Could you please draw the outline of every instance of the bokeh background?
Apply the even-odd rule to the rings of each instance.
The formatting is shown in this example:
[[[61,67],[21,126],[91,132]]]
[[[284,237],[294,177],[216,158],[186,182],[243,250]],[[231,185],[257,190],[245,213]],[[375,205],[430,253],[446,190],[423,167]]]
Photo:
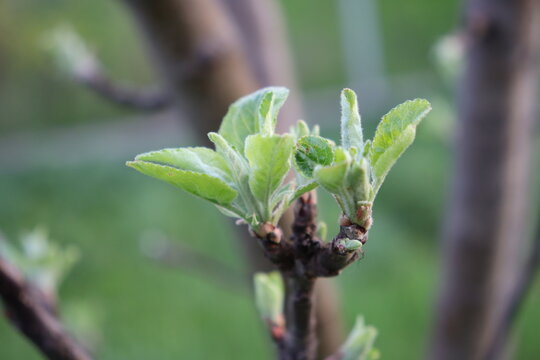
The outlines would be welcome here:
[[[60,288],[60,302],[66,322],[93,340],[99,359],[272,359],[272,347],[255,309],[248,285],[236,280],[214,279],[188,267],[164,267],[145,256],[149,241],[170,241],[200,252],[230,268],[230,277],[243,277],[247,267],[232,225],[211,206],[170,186],[142,176],[124,166],[124,162],[140,152],[166,147],[196,145],[197,141],[188,119],[179,120],[166,114],[145,114],[105,101],[72,80],[56,66],[44,43],[45,35],[61,24],[69,24],[85,39],[114,78],[136,86],[155,84],[155,75],[133,19],[121,2],[108,0],[76,1],[7,0],[0,3],[0,230],[8,240],[15,243],[22,233],[39,225],[47,228],[51,238],[61,244],[73,244],[80,249],[81,257]],[[339,91],[346,86],[357,90],[365,127],[370,137],[380,117],[398,102],[422,96],[433,103],[434,111],[420,127],[416,142],[390,174],[375,206],[373,227],[364,259],[346,270],[337,282],[341,295],[340,303],[349,328],[357,314],[364,314],[367,322],[379,328],[378,346],[384,359],[420,359],[425,353],[433,314],[440,259],[439,242],[451,169],[454,114],[453,84],[437,58],[436,43],[456,28],[459,15],[459,2],[418,0],[402,1],[282,1],[282,6],[307,123],[321,125],[323,135],[337,139],[339,119]],[[516,359],[531,360],[540,357],[537,326],[540,322],[540,287],[537,283],[526,303],[515,334]],[[39,359],[41,355],[2,319],[0,323],[0,359]],[[331,198],[320,193],[320,217],[330,225],[330,233],[339,211]]]

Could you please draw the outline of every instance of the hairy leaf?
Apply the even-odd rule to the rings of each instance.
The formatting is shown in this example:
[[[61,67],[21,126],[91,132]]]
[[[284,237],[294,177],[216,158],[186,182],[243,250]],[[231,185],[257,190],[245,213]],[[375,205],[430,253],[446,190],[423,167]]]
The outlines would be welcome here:
[[[342,111],[341,120],[341,126],[342,146],[346,149],[353,147],[359,149],[363,149],[363,135],[361,123],[361,119],[358,108],[357,98],[355,92],[350,89],[343,89],[341,96],[341,107]]]
[[[139,160],[147,162],[152,162],[160,164],[167,165],[183,170],[191,171],[206,174],[210,176],[216,177],[228,183],[231,183],[231,172],[223,156],[210,149],[203,147],[188,147],[184,148],[179,148],[165,149],[141,154],[136,156],[135,160]]]
[[[281,87],[267,87],[241,98],[231,105],[227,113],[224,118],[219,130],[219,134],[223,136],[226,140],[240,152],[244,151],[244,142],[247,136],[261,132],[265,123],[273,129],[275,125],[277,114],[279,110],[285,101],[289,93],[288,89]]]
[[[291,165],[291,159],[294,143],[294,139],[291,134],[266,136],[258,134],[247,137],[245,147],[245,153],[251,169],[249,179],[249,185],[254,197],[264,204],[268,204],[271,195],[281,184]]]
[[[170,166],[162,165],[140,160],[134,160],[125,164],[144,174],[167,182],[181,188],[186,191],[218,205],[225,206],[231,204],[237,195],[237,191],[218,178],[202,173],[178,169]]]
[[[295,153],[295,164],[298,170],[305,176],[309,178],[313,177],[313,171],[316,165],[321,165],[326,166],[331,164],[334,160],[334,150],[331,142],[324,138],[317,136],[305,136],[298,140]]]
[[[370,150],[370,161],[373,173],[374,183],[374,194],[376,194],[387,174],[396,161],[412,143],[414,139],[417,125],[428,113],[431,109],[430,103],[426,100],[420,99],[408,101],[396,107],[383,117],[377,128]]]

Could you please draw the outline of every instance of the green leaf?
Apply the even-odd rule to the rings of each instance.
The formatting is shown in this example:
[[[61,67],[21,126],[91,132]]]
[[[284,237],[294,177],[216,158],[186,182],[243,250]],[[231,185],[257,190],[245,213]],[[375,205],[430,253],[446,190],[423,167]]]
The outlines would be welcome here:
[[[430,103],[426,100],[420,99],[408,101],[396,107],[383,117],[377,128],[370,151],[370,161],[373,173],[374,184],[373,185],[375,195],[379,189],[387,174],[396,161],[411,144],[414,140],[417,126],[424,117],[428,114],[431,109]]]
[[[326,166],[331,165],[335,157],[333,145],[329,140],[318,136],[305,136],[298,140],[295,153],[295,164],[297,168],[304,176],[309,178],[313,177],[313,171],[316,165],[321,165]]]
[[[271,321],[275,324],[280,324],[283,320],[284,287],[282,277],[278,271],[267,273],[256,273],[254,277],[255,299],[258,310],[262,318],[266,321]]]
[[[296,125],[290,127],[290,133],[294,135],[296,139],[300,139],[301,137],[306,136],[310,134],[310,132],[309,128],[307,124],[304,120],[298,120]]]
[[[317,188],[319,184],[315,181],[312,181],[308,183],[297,187],[295,192],[291,199],[290,198],[289,205],[301,196],[306,193]]]
[[[139,160],[147,162],[151,162],[171,166],[183,170],[201,173],[218,178],[225,182],[230,183],[232,179],[229,167],[223,156],[210,149],[203,147],[187,147],[183,148],[165,149],[141,154],[135,157],[135,161]]]
[[[359,149],[363,149],[363,135],[361,123],[361,119],[358,108],[357,98],[355,92],[350,89],[343,89],[341,96],[341,107],[342,111],[341,120],[341,126],[342,146],[346,149],[353,147]]]
[[[373,359],[374,352],[373,346],[375,339],[377,336],[377,331],[374,327],[365,325],[362,317],[358,317],[354,326],[345,343],[341,348],[342,360],[369,360]]]
[[[350,157],[344,149],[337,147],[335,153],[335,161],[333,165],[327,166],[316,166],[313,174],[316,181],[324,188],[328,191],[334,194],[338,194],[344,191],[346,184],[345,182],[348,169],[350,165]]]
[[[288,89],[281,87],[267,87],[241,98],[231,105],[220,126],[219,133],[233,146],[241,153],[244,149],[244,141],[249,135],[256,134],[262,131],[265,126],[273,130],[277,117],[277,113],[285,101],[289,93]]]
[[[270,198],[274,191],[279,187],[290,168],[291,164],[291,159],[294,143],[294,139],[291,134],[266,136],[258,134],[246,137],[245,153],[251,169],[249,179],[249,184],[251,191],[255,198],[268,206]],[[270,209],[266,209],[268,217]]]
[[[368,201],[371,199],[371,195],[372,191],[369,174],[369,164],[365,158],[362,158],[358,161],[351,162],[352,163],[347,176],[347,184],[348,188],[352,190],[354,194],[354,198],[357,202],[360,201]]]
[[[131,167],[146,175],[165,181],[182,189],[192,194],[200,197],[218,205],[226,207],[231,204],[237,195],[237,191],[218,178],[205,174],[191,171],[181,170],[174,167],[157,164],[140,160],[133,161],[125,163]]]

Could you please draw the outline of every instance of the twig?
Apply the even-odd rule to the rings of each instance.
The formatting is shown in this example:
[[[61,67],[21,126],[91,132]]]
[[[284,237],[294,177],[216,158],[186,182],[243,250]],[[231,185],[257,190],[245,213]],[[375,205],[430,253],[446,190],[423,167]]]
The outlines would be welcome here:
[[[106,77],[102,71],[95,71],[84,73],[77,73],[73,74],[76,80],[98,95],[117,104],[145,111],[158,111],[169,107],[172,103],[172,98],[162,90],[137,90],[118,84]]]
[[[91,360],[91,358],[81,346],[67,333],[58,319],[44,304],[39,295],[39,290],[29,283],[19,271],[0,257],[0,296],[5,307],[6,317],[50,360]]]
[[[341,226],[339,233],[330,244],[323,243],[316,235],[316,217],[317,213],[315,192],[311,192],[304,195],[297,200],[294,210],[293,235],[290,240],[282,238],[280,229],[267,224],[256,234],[268,258],[280,269],[287,285],[285,300],[286,308],[286,333],[283,341],[277,342],[280,360],[310,360],[315,359],[317,342],[315,331],[316,322],[315,317],[314,287],[317,278],[335,276],[343,269],[359,257],[360,250],[349,251],[340,247],[340,240],[355,231],[355,238],[367,239],[367,235],[365,230],[355,225]],[[360,230],[360,235],[356,234]]]
[[[515,284],[515,287],[509,296],[508,302],[501,312],[500,320],[494,332],[494,334],[486,349],[486,354],[483,360],[491,360],[496,358],[502,352],[504,348],[513,324],[522,307],[529,292],[540,267],[540,223],[539,223],[536,237],[533,243],[532,250]]]

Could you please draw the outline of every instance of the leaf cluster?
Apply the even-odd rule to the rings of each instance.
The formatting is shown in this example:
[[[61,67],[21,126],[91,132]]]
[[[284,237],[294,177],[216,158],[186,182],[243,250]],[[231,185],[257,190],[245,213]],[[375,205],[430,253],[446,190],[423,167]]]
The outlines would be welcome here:
[[[200,147],[167,149],[140,154],[127,165],[145,174],[167,182],[215,204],[224,214],[242,219],[256,232],[266,224],[276,225],[281,216],[293,201],[303,194],[320,186],[332,194],[341,208],[347,222],[359,225],[368,230],[371,224],[371,209],[373,201],[390,169],[401,155],[414,140],[416,127],[431,109],[429,102],[419,99],[406,102],[396,107],[383,117],[372,140],[365,141],[358,106],[356,94],[350,89],[343,90],[341,97],[341,143],[338,147],[333,141],[320,136],[317,125],[311,131],[305,121],[300,121],[285,134],[276,134],[275,129],[278,113],[288,95],[288,90],[281,87],[268,87],[243,97],[231,105],[217,133],[213,132],[208,134],[216,150]],[[296,180],[286,183],[285,179],[293,164],[296,171]]]

